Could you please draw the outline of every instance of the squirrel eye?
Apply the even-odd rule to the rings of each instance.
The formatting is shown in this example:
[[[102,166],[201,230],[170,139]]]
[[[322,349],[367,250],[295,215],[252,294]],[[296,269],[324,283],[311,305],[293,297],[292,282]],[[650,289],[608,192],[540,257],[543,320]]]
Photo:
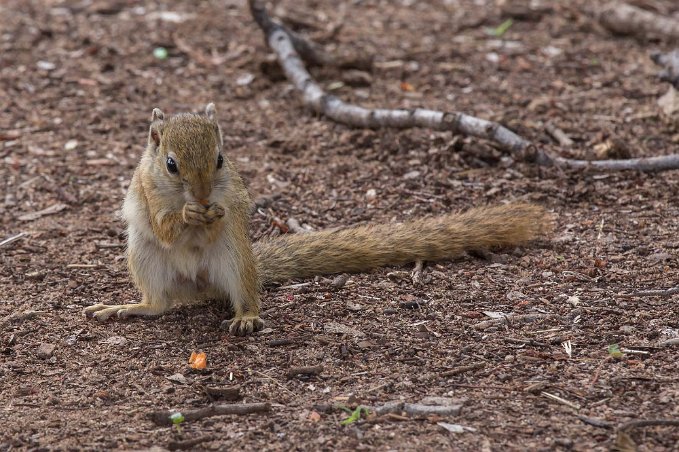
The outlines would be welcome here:
[[[224,160],[222,155],[220,154],[218,155],[217,164],[217,169],[221,169],[223,165]]]
[[[169,172],[174,174],[178,173],[178,168],[176,163],[173,158],[169,157],[167,157],[166,164]]]

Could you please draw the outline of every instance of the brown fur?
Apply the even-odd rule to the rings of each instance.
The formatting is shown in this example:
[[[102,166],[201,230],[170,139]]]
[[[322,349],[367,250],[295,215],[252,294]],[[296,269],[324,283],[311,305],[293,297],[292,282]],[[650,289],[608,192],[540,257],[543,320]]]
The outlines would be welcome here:
[[[181,114],[168,119],[157,108],[153,111],[146,150],[133,176],[122,212],[128,223],[128,260],[130,272],[143,297],[142,303],[112,306],[100,304],[86,308],[85,313],[104,321],[111,316],[158,315],[170,308],[174,302],[198,299],[229,299],[236,313],[229,326],[233,334],[245,334],[261,329],[259,286],[294,278],[342,272],[359,272],[386,265],[398,265],[418,260],[434,261],[456,257],[467,250],[524,244],[544,232],[549,223],[544,209],[530,204],[519,204],[473,209],[465,213],[411,221],[401,224],[385,224],[280,237],[251,244],[247,231],[251,201],[243,182],[232,163],[223,154],[223,168],[218,168],[218,157],[222,152],[223,139],[215,117],[214,105],[209,104],[204,115]],[[175,161],[178,171],[173,173],[167,165],[168,157]]]
[[[523,244],[533,239],[549,227],[544,208],[529,204],[511,204],[503,206],[473,209],[461,214],[451,214],[433,218],[419,219],[400,224],[369,225],[342,230],[290,235],[255,243],[254,248],[258,262],[260,279],[263,284],[283,281],[292,278],[342,272],[360,272],[388,265],[400,265],[418,260],[435,261],[454,258],[469,250],[478,250],[501,246],[513,246]]]

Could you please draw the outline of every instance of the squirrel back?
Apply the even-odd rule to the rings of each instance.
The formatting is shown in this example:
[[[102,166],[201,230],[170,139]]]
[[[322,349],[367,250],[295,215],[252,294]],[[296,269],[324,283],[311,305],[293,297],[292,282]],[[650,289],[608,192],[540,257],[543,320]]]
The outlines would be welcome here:
[[[398,224],[383,224],[362,226],[345,229],[286,235],[270,240],[262,240],[252,245],[257,262],[260,282],[265,285],[290,279],[343,272],[360,272],[388,265],[399,265],[419,260],[432,261],[455,258],[467,251],[525,244],[548,230],[551,225],[544,208],[532,204],[518,203],[492,207],[475,208],[460,214],[450,214],[438,217],[418,219]]]

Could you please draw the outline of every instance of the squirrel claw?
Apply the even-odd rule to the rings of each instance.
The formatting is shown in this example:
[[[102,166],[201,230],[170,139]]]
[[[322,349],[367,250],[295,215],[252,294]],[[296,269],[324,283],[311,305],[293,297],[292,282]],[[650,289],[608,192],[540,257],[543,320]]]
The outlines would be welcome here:
[[[238,336],[244,336],[263,329],[265,323],[257,316],[240,316],[222,322],[222,328],[228,328],[230,334]]]

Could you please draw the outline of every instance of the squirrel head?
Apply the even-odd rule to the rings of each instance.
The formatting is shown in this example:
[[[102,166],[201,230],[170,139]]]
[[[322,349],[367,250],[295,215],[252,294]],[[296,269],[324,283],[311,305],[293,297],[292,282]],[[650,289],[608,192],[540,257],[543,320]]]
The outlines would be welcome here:
[[[221,130],[215,118],[216,112],[214,104],[210,103],[206,106],[205,115],[182,113],[166,119],[164,113],[157,108],[153,109],[149,132],[146,157],[152,160],[152,174],[156,187],[164,191],[181,192],[186,201],[196,201],[206,206],[211,203],[211,198],[216,198],[227,189],[229,170],[233,171],[231,163],[222,153],[223,143]]]

